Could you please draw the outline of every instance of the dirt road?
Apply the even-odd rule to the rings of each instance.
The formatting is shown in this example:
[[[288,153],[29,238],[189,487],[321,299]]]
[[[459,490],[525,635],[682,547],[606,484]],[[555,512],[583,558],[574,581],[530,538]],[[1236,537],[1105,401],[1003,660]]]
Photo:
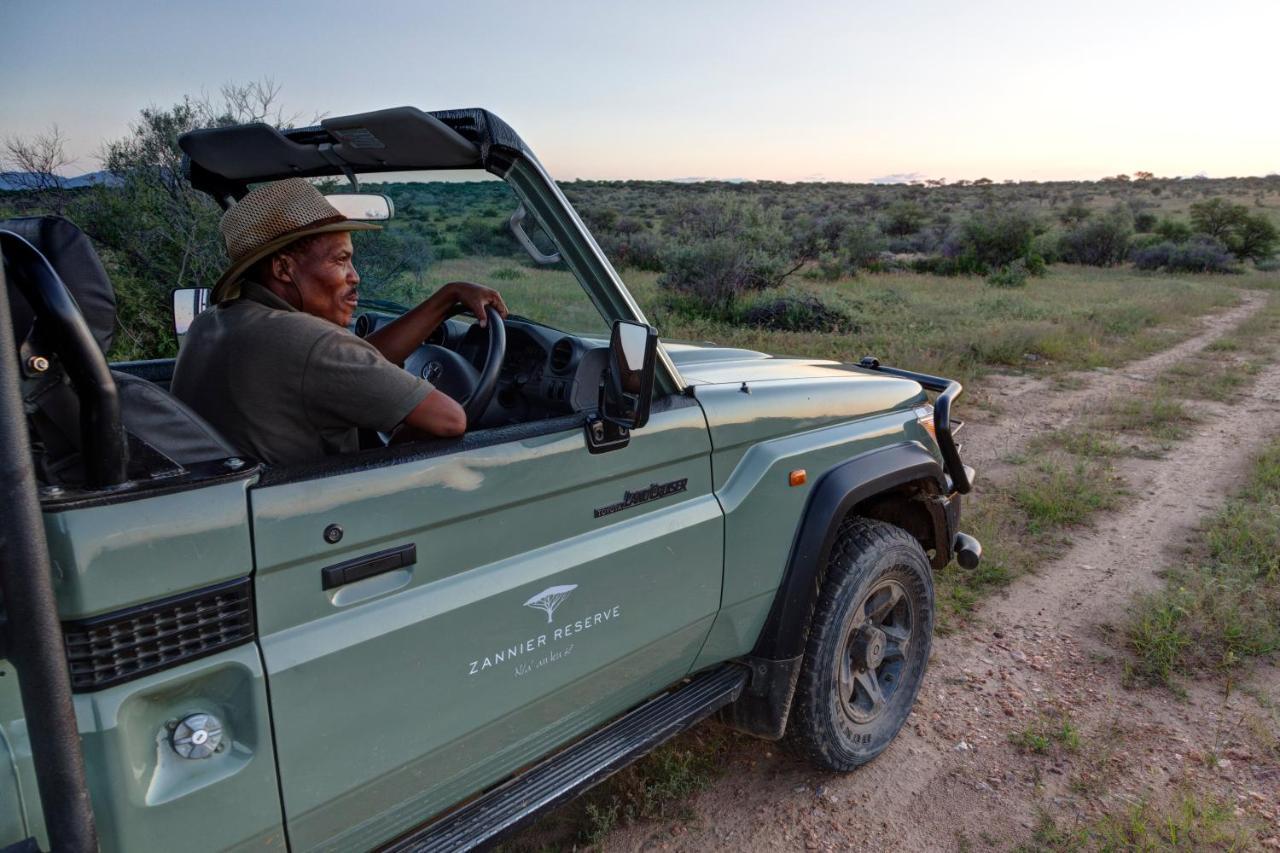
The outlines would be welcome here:
[[[1224,696],[1219,684],[1192,684],[1184,702],[1163,689],[1125,687],[1122,644],[1113,630],[1138,592],[1158,586],[1157,571],[1177,560],[1197,523],[1241,483],[1256,452],[1276,433],[1280,415],[1280,363],[1262,370],[1244,398],[1229,405],[1196,403],[1205,420],[1165,458],[1123,460],[1116,465],[1133,496],[1122,509],[1080,534],[1070,552],[986,602],[958,633],[935,639],[929,672],[907,729],[877,761],[851,775],[817,773],[774,745],[735,736],[722,778],[692,802],[692,820],[631,826],[611,834],[604,849],[896,850],[1005,849],[1027,842],[1042,811],[1069,825],[1149,796],[1160,798],[1185,783],[1235,803],[1239,812],[1273,827],[1262,835],[1280,836],[1280,768],[1273,753],[1260,754],[1242,728],[1248,719],[1274,719],[1267,697],[1280,698],[1280,669],[1263,665],[1251,675],[1252,688]],[[966,453],[984,476],[1000,476],[1001,460],[1050,424],[1059,425],[1187,358],[1196,358],[1203,347],[1263,305],[1265,298],[1251,295],[1240,307],[1205,320],[1203,331],[1178,346],[1117,371],[1084,373],[1068,383],[1010,378],[988,385],[1003,415],[972,415],[965,439]],[[1010,735],[1065,713],[1078,733],[1079,748],[1032,755],[1014,745]]]

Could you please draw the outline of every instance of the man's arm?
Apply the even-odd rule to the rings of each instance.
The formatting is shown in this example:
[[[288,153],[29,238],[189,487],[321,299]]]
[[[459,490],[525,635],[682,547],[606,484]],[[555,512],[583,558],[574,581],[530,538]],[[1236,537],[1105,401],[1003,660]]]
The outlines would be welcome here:
[[[402,429],[396,432],[396,440],[412,439],[423,436],[454,437],[464,434],[467,424],[465,413],[461,405],[440,390],[434,389],[405,417],[404,424],[409,430]]]
[[[451,282],[407,313],[370,334],[366,340],[379,350],[386,359],[401,367],[407,358],[444,320],[455,305],[461,303],[475,313],[481,326],[487,326],[485,307],[492,304],[505,319],[508,312],[500,294],[491,288],[464,282]],[[437,396],[432,393],[427,400]]]

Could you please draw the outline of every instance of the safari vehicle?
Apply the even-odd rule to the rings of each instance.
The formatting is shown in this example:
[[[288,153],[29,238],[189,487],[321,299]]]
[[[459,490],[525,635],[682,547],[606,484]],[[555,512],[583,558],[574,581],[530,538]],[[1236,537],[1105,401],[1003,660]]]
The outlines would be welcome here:
[[[514,312],[538,310],[481,325],[452,317],[404,364],[464,401],[471,427],[465,437],[384,446],[375,434],[362,452],[281,469],[253,463],[167,392],[173,360],[107,364],[115,311],[110,283],[85,236],[63,219],[0,222],[6,284],[0,302],[0,429],[4,638],[0,651],[0,850],[459,849],[487,845],[712,713],[745,733],[787,741],[821,767],[847,771],[881,754],[904,723],[924,676],[934,619],[932,574],[953,559],[976,565],[981,547],[957,525],[973,473],[961,463],[950,413],[961,385],[865,360],[852,365],[661,341],[560,190],[514,131],[488,111],[395,108],[284,131],[260,123],[192,132],[181,139],[191,183],[228,207],[254,183],[292,176],[351,183],[424,170],[448,172],[431,190],[451,199],[461,174],[483,177],[519,202],[512,232],[548,270],[502,288]],[[396,311],[385,301],[361,310],[355,330],[364,334]],[[569,285],[581,303],[548,302],[549,282]],[[177,294],[187,313],[200,307],[200,294]]]

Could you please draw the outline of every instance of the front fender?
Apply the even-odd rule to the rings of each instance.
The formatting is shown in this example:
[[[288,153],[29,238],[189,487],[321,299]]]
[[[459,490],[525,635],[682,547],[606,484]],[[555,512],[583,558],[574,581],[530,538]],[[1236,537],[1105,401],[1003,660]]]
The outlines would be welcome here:
[[[937,493],[944,493],[946,479],[941,464],[920,443],[908,441],[866,452],[830,469],[820,479],[809,497],[794,537],[786,570],[762,629],[750,655],[742,661],[751,668],[751,681],[740,699],[720,712],[723,723],[756,736],[775,740],[784,734],[794,691],[801,669],[810,621],[818,599],[831,550],[842,522],[858,504],[901,486],[922,481],[936,485]],[[937,513],[932,513],[933,525],[949,523]],[[945,540],[949,534],[946,529],[933,532]]]
[[[905,484],[925,480],[935,482],[940,493],[945,489],[945,474],[937,459],[917,442],[902,442],[857,456],[831,469],[823,475],[809,497],[794,539],[785,573],[768,616],[752,652],[753,657],[778,660],[803,654],[810,618],[817,601],[823,575],[840,523],[856,505],[883,492]]]

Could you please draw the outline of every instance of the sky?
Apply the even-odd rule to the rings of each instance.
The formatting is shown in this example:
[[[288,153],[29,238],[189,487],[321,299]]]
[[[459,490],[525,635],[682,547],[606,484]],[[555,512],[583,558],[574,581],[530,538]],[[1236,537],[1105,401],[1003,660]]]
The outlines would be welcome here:
[[[1261,175],[1280,172],[1280,117],[1276,90],[1280,0],[1053,0],[892,0],[684,2],[379,0],[375,2],[199,0],[0,0],[0,138],[38,133],[57,123],[76,161],[67,174],[94,171],[101,142],[124,135],[143,106],[170,106],[185,95],[216,94],[221,84],[272,78],[288,111],[333,116],[407,104],[429,109],[485,106],[512,124],[557,179],[727,179],[872,181],[895,178],[1088,179],[1143,170],[1163,176]]]

